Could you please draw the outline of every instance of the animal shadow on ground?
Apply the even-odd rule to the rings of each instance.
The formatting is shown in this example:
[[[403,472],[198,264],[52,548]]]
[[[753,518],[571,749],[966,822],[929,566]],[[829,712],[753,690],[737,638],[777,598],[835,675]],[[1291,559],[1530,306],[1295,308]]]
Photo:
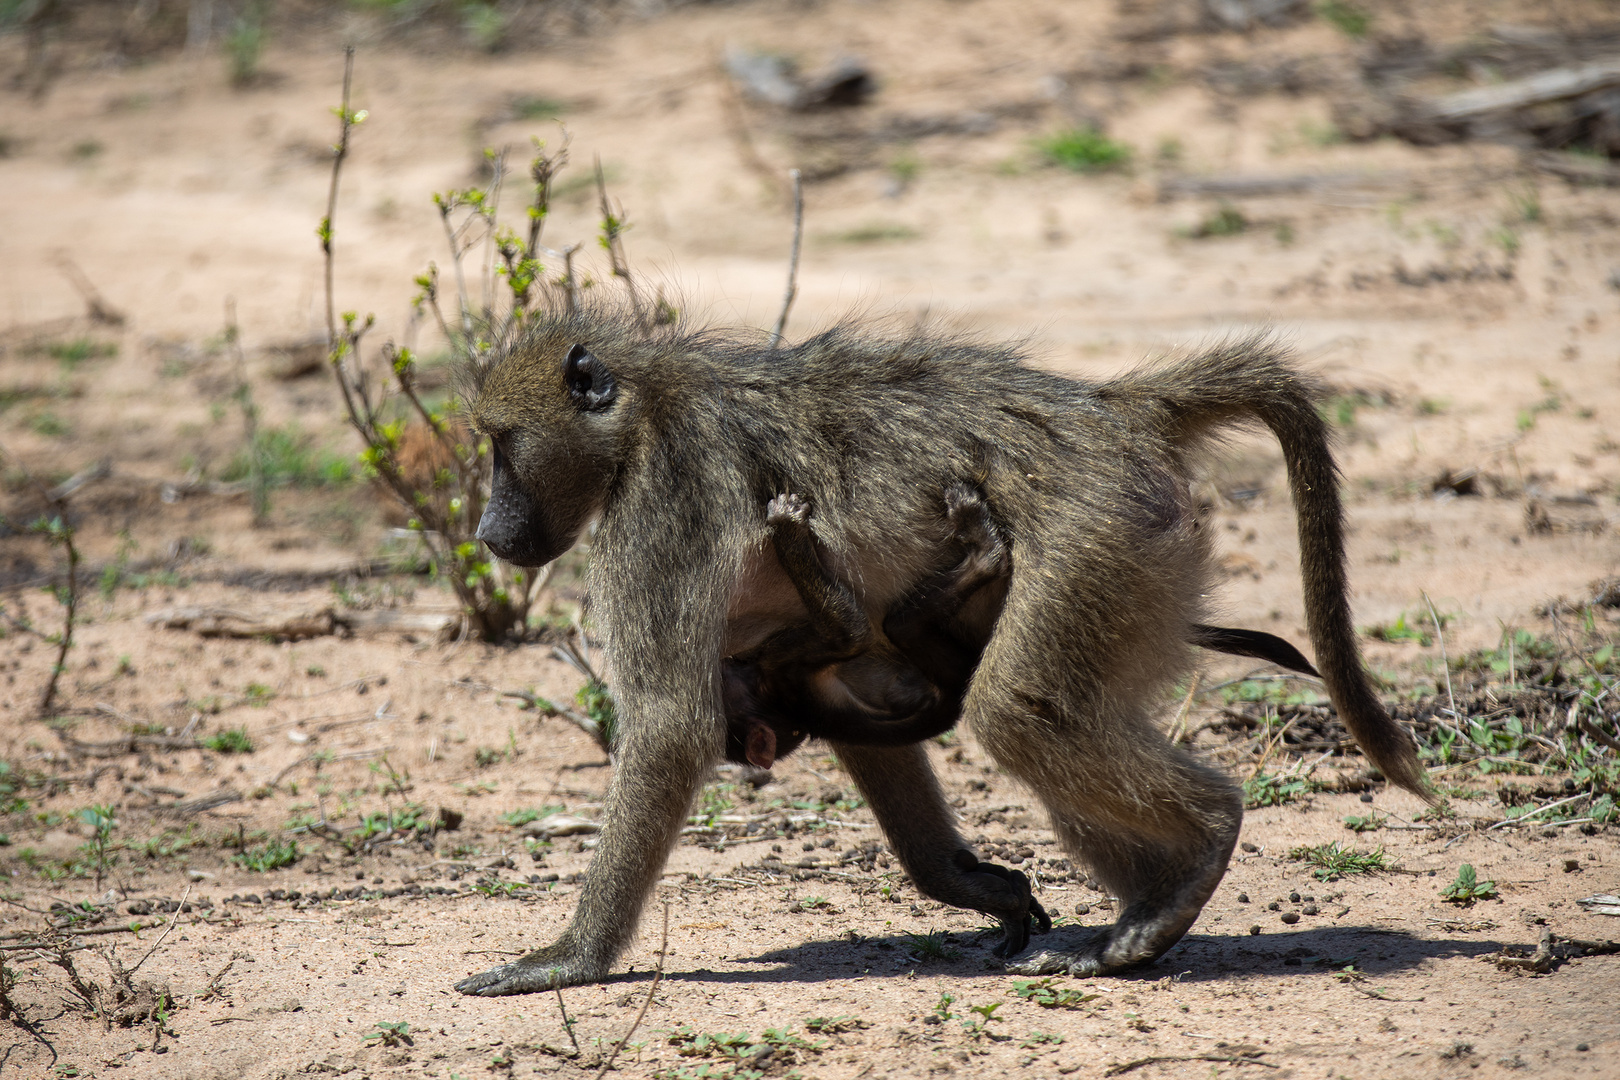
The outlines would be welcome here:
[[[1426,939],[1401,931],[1356,927],[1313,929],[1277,936],[1191,934],[1156,963],[1110,978],[1154,982],[1172,975],[1182,982],[1207,982],[1233,977],[1292,975],[1302,966],[1354,967],[1365,976],[1385,976],[1420,968],[1425,962],[1460,956],[1474,958],[1501,952],[1504,943],[1493,940]],[[731,962],[763,965],[759,971],[718,971],[701,968],[685,971],[666,971],[665,978],[690,982],[733,983],[803,983],[847,979],[853,972],[872,977],[904,978],[913,971],[964,976],[1006,977],[1003,963],[989,953],[999,932],[985,931],[981,942],[971,932],[954,934],[943,958],[900,964],[916,951],[916,939],[903,934],[867,937],[858,942],[839,939],[812,941],[747,957],[734,957]],[[1046,944],[1075,941],[1080,929],[1070,925],[1034,940],[1031,954]],[[651,978],[652,972],[639,971],[619,978],[628,982]]]

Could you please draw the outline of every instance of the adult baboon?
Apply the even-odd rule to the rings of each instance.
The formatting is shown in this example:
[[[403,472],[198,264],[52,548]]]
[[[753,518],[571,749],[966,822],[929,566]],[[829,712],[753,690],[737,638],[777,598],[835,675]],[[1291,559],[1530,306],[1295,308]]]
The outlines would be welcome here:
[[[867,746],[899,746],[938,736],[956,724],[969,681],[988,639],[974,631],[975,621],[959,619],[971,602],[1000,609],[1012,572],[1007,543],[978,490],[964,481],[946,486],[943,509],[962,559],[954,568],[921,585],[883,620],[883,633],[877,633],[852,590],[827,569],[808,523],[811,509],[806,499],[790,492],[773,498],[764,512],[777,560],[800,595],[809,618],[781,630],[748,653],[722,660],[728,760],[767,769],[810,737]],[[1315,668],[1287,641],[1263,632],[1195,624],[1189,628],[1189,643],[1215,650],[1260,658],[1315,677]]]
[[[1188,641],[1210,573],[1210,548],[1187,494],[1192,458],[1223,426],[1259,420],[1280,440],[1297,509],[1308,628],[1329,697],[1363,749],[1390,780],[1420,794],[1428,789],[1412,742],[1379,704],[1361,666],[1347,598],[1337,477],[1311,387],[1272,340],[1253,337],[1102,383],[1067,379],[1024,366],[1015,350],[916,335],[885,341],[842,328],[775,352],[717,334],[637,335],[624,320],[588,314],[540,321],[483,374],[472,421],[495,448],[495,485],[478,534],[500,557],[537,567],[562,554],[595,519],[590,605],[612,663],[622,731],[599,844],[572,920],[555,943],[457,985],[468,994],[502,995],[603,979],[625,945],[708,767],[726,750],[722,664],[808,616],[770,543],[762,509],[776,493],[800,492],[816,510],[808,523],[834,577],[850,584],[868,618],[878,621],[953,563],[951,530],[938,509],[946,486],[972,475],[1010,546],[1012,570],[1000,605],[956,616],[986,643],[962,701],[962,717],[996,761],[1040,797],[1064,846],[1123,902],[1117,921],[1091,938],[1025,961],[1023,970],[1104,973],[1151,961],[1182,937],[1223,874],[1241,822],[1241,797],[1231,780],[1168,743],[1151,719],[1165,689],[1190,663]],[[981,863],[961,840],[922,747],[834,746],[918,890],[940,901],[994,915],[1006,929],[1002,952],[1016,955],[1046,921],[1021,874]]]

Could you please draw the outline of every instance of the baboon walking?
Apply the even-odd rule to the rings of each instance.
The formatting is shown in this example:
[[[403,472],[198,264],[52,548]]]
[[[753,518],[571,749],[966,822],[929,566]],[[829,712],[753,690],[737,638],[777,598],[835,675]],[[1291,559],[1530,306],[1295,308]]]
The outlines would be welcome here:
[[[876,626],[961,557],[940,507],[947,486],[972,476],[1009,548],[1011,572],[994,604],[970,597],[954,618],[960,631],[985,644],[961,700],[961,716],[995,760],[1040,797],[1065,848],[1124,902],[1114,925],[1021,962],[1020,971],[1101,974],[1152,961],[1182,937],[1224,873],[1242,816],[1233,781],[1169,743],[1151,719],[1168,686],[1186,670],[1210,569],[1210,545],[1189,497],[1189,471],[1203,443],[1228,425],[1260,421],[1280,440],[1297,509],[1308,628],[1329,697],[1363,749],[1390,780],[1420,794],[1428,790],[1412,742],[1379,705],[1361,665],[1348,605],[1338,481],[1312,387],[1271,339],[1249,338],[1105,382],[1075,381],[1026,367],[1014,350],[917,335],[885,341],[842,328],[775,352],[718,334],[637,335],[608,312],[541,321],[484,373],[472,421],[495,447],[495,485],[479,534],[500,557],[539,566],[565,552],[595,519],[590,608],[611,657],[622,732],[601,837],[573,918],[557,942],[457,984],[464,992],[495,996],[603,979],[624,947],[707,769],[726,749],[722,664],[810,617],[770,542],[763,508],[782,491],[802,494],[820,555]],[[1000,919],[1010,957],[1048,924],[1021,874],[981,862],[962,841],[921,746],[833,745],[920,892]]]

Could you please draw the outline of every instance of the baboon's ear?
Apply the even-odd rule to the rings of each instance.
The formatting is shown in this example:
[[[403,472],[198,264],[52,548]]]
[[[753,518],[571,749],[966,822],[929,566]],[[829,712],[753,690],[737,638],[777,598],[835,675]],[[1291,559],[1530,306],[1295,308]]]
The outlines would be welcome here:
[[[599,411],[611,406],[617,397],[617,386],[611,371],[581,344],[574,344],[565,357],[564,372],[565,381],[572,399],[577,406],[586,411]]]

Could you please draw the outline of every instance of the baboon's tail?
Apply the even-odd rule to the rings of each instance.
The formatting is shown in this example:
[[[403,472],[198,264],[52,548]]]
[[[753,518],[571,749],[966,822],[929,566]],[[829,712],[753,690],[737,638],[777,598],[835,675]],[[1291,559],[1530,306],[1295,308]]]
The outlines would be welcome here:
[[[1104,396],[1148,412],[1176,443],[1192,444],[1224,424],[1251,418],[1263,422],[1280,441],[1297,515],[1307,625],[1322,678],[1339,715],[1370,760],[1391,781],[1428,799],[1434,798],[1411,737],[1383,708],[1363,667],[1349,607],[1338,471],[1330,452],[1328,428],[1315,407],[1320,388],[1292,366],[1288,350],[1267,336],[1231,342],[1176,363],[1144,369],[1103,388]]]

